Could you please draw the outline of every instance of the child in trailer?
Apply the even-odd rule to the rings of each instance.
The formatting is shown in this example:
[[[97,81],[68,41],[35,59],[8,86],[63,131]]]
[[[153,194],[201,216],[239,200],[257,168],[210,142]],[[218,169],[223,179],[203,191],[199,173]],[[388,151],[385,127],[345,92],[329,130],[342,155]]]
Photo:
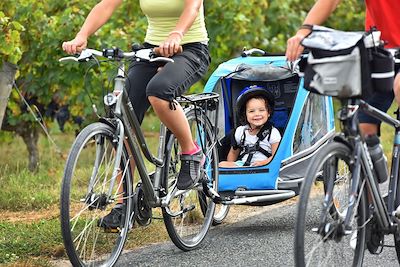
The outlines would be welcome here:
[[[232,136],[231,147],[227,157],[227,161],[220,162],[219,167],[226,167],[261,166],[267,164],[272,160],[281,139],[280,132],[272,125],[271,118],[274,108],[274,96],[264,88],[256,85],[247,87],[242,91],[237,100],[237,108],[240,122],[243,125],[236,128]]]

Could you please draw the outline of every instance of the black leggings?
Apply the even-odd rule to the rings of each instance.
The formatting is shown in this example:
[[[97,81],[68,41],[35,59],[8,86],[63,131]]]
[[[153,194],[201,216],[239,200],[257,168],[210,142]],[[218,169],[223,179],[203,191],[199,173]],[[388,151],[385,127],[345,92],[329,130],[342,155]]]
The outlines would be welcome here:
[[[128,72],[128,78],[126,82],[126,86],[129,97],[139,121],[142,122],[145,113],[150,106],[147,96],[154,96],[171,102],[177,96],[179,96],[189,89],[192,85],[202,78],[206,73],[210,63],[210,58],[208,48],[205,44],[198,43],[183,44],[183,52],[172,56],[173,62],[168,63],[146,62],[139,62],[133,61],[130,65]],[[145,43],[145,47],[149,48],[155,46]],[[162,68],[158,71],[161,66]]]

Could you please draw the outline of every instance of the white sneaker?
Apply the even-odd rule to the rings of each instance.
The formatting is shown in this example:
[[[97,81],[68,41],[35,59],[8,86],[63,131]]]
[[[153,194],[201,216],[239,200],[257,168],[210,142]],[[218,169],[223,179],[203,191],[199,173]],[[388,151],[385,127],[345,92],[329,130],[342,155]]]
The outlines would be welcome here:
[[[357,230],[355,230],[351,236],[350,240],[350,244],[349,244],[352,249],[355,250],[357,243]]]

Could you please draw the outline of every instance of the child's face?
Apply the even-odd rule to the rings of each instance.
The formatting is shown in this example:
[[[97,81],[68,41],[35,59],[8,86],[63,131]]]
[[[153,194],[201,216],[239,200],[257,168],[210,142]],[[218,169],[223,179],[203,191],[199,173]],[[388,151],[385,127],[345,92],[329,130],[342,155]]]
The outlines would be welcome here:
[[[251,128],[253,128],[260,127],[266,123],[270,115],[268,111],[266,100],[261,98],[252,98],[247,101],[246,106],[246,118]]]

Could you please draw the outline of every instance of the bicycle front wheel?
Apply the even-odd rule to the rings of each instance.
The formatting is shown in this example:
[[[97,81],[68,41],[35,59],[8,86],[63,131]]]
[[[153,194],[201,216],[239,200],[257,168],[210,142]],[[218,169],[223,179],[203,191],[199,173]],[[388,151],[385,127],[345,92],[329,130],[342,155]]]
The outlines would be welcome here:
[[[349,207],[349,196],[353,167],[351,159],[352,151],[344,144],[333,142],[322,149],[312,161],[306,173],[305,180],[301,188],[295,233],[295,258],[296,266],[361,266],[363,261],[365,246],[365,225],[367,208],[366,187],[362,184],[354,203],[353,215],[351,219],[351,231],[345,231],[343,222]],[[328,186],[330,181],[332,186]]]
[[[216,206],[212,225],[215,226],[221,224],[226,217],[227,217],[230,207],[229,205],[219,204],[216,205]]]
[[[218,174],[218,157],[216,144],[211,125],[203,114],[198,110],[196,115],[194,108],[186,113],[193,137],[203,149],[206,159],[201,171],[202,178],[199,183],[189,190],[178,190],[176,187],[177,178],[180,170],[179,147],[175,137],[171,134],[166,151],[166,163],[164,171],[164,177],[163,186],[166,192],[171,198],[168,206],[163,208],[162,211],[165,225],[169,235],[174,244],[183,251],[188,251],[196,248],[202,242],[206,235],[212,222],[215,208],[215,205],[210,198],[205,195],[203,188],[203,181],[217,192]]]
[[[129,228],[129,213],[131,205],[132,180],[128,154],[125,144],[120,159],[120,164],[116,167],[116,147],[118,143],[118,138],[115,134],[115,130],[103,123],[94,123],[83,129],[76,139],[72,147],[65,167],[61,193],[61,227],[64,244],[67,254],[73,266],[111,266],[115,264],[123,248]],[[117,204],[119,208],[119,213],[121,224],[116,228],[106,228],[102,224],[104,216],[108,215]],[[116,177],[112,177],[114,168],[117,170]]]

